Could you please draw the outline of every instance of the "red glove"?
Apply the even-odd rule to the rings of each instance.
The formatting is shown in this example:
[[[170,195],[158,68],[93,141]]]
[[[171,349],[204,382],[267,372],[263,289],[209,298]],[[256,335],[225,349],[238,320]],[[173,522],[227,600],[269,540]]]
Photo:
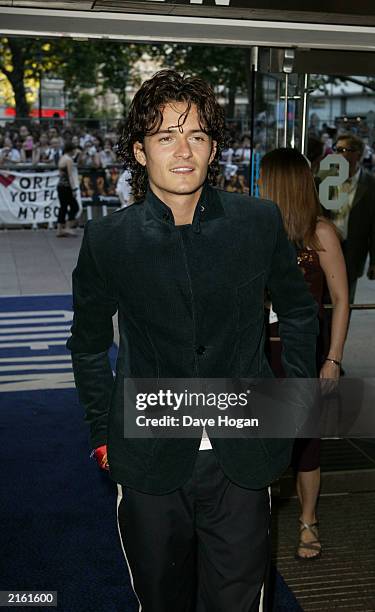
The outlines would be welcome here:
[[[109,467],[107,459],[107,445],[102,445],[94,450],[92,453],[92,456],[95,456],[97,462],[100,468],[108,471]]]

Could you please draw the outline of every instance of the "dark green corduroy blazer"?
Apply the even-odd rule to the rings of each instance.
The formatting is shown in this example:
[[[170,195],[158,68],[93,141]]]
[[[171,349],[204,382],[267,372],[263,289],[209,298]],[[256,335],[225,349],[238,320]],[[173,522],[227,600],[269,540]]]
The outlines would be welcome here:
[[[73,273],[74,321],[67,345],[71,351],[77,389],[90,426],[93,448],[107,443],[111,479],[150,494],[162,494],[175,490],[188,479],[193,468],[201,439],[165,440],[125,438],[123,432],[123,378],[225,378],[271,376],[270,369],[264,354],[264,292],[267,287],[278,316],[284,351],[283,365],[288,377],[315,377],[315,345],[317,330],[317,307],[297,266],[295,250],[287,240],[278,207],[270,202],[242,195],[226,193],[205,184],[191,225],[175,226],[172,211],[149,190],[144,201],[87,224],[77,266]],[[288,467],[292,442],[281,439],[212,439],[212,446],[227,477],[243,487],[258,489],[267,485]],[[118,311],[120,342],[114,379],[108,359],[108,351],[113,341],[112,316]]]

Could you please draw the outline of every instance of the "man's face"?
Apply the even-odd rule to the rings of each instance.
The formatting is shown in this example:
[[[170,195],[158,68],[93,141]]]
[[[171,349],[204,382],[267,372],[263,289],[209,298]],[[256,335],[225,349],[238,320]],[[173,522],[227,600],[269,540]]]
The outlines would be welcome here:
[[[216,143],[200,127],[196,105],[192,105],[184,123],[180,128],[176,127],[180,116],[186,111],[186,103],[172,102],[166,105],[163,111],[163,121],[157,134],[145,137],[143,145],[138,142],[134,144],[134,156],[140,164],[146,167],[151,189],[162,200],[168,200],[168,195],[186,195],[195,193],[201,188],[207,176],[208,166],[214,158],[216,150]]]
[[[350,177],[356,173],[358,169],[361,157],[361,153],[349,140],[345,139],[339,139],[336,144],[336,152],[344,157],[348,161],[349,165],[349,173]]]

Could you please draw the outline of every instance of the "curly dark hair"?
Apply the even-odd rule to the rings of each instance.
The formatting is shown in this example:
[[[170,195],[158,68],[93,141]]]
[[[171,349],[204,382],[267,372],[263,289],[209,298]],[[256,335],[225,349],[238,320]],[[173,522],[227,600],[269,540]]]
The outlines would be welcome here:
[[[200,126],[217,144],[216,156],[209,166],[207,178],[212,185],[216,184],[216,177],[219,171],[218,159],[224,144],[224,111],[217,101],[212,88],[201,78],[178,73],[177,71],[165,69],[158,72],[150,79],[144,82],[136,94],[131,104],[118,147],[118,154],[124,165],[131,173],[130,181],[135,199],[142,199],[146,192],[148,184],[147,170],[134,158],[133,147],[135,142],[144,142],[144,137],[155,134],[159,130],[163,120],[163,109],[170,102],[186,102],[187,106],[185,111],[179,118],[177,127],[181,130],[193,103],[196,104]]]

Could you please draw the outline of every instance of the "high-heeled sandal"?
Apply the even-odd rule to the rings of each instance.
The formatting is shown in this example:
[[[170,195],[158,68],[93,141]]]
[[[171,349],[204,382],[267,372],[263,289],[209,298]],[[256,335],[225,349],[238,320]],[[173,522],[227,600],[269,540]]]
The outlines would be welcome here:
[[[310,561],[315,560],[321,557],[322,551],[319,539],[318,528],[319,524],[318,521],[310,524],[306,523],[299,519],[300,526],[300,536],[299,541],[295,555],[295,559],[303,561]],[[301,535],[305,529],[311,532],[315,539],[310,542],[305,542],[301,539]],[[303,556],[298,553],[300,548],[304,549],[311,550],[316,552],[316,554],[309,556]]]

